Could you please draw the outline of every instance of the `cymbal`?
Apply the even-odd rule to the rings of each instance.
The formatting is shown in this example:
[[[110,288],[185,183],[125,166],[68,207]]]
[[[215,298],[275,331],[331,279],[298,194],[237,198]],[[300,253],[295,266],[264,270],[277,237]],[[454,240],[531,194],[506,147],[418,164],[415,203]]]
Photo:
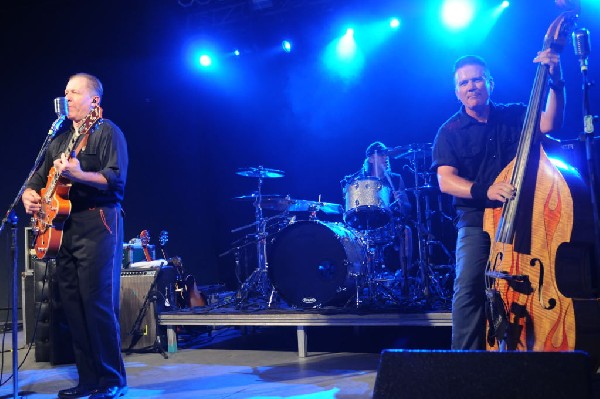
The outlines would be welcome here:
[[[286,195],[274,194],[262,194],[261,196],[263,201],[264,200],[285,199],[286,199]],[[253,201],[257,199],[258,197],[258,193],[250,193],[252,194],[233,197],[233,199],[238,200],[244,200]]]
[[[283,177],[286,172],[276,169],[266,168],[259,166],[260,167],[255,167],[239,168],[236,174],[247,177],[264,178],[276,178]]]
[[[260,201],[261,208],[270,210],[285,211],[288,207],[292,200],[287,196],[276,194],[262,194],[261,197],[261,203]],[[244,195],[232,198],[235,200],[244,201],[250,201],[254,202],[258,200],[258,193],[253,193],[249,195]]]
[[[321,202],[306,200],[291,200],[291,203],[288,208],[288,212],[305,212],[320,211],[326,214],[340,214],[344,211],[342,205],[333,203]]]
[[[415,192],[434,193],[440,193],[440,191],[439,187],[435,186],[428,185],[425,185],[421,186],[410,188],[405,189],[410,192]]]
[[[431,155],[432,145],[431,143],[416,143],[394,148],[394,153],[390,155],[396,159],[403,158],[424,158]]]

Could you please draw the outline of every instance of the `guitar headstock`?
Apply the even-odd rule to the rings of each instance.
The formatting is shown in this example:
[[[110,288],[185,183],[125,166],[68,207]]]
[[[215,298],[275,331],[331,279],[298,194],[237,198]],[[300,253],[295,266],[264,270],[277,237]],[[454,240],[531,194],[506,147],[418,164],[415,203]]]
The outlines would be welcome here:
[[[80,134],[84,134],[88,133],[95,124],[102,119],[103,109],[97,104],[92,110],[85,118],[79,130]]]
[[[562,13],[552,22],[548,30],[544,39],[544,49],[551,47],[555,52],[560,53],[563,49],[572,32],[575,28],[578,15],[575,10],[570,10]]]
[[[168,241],[168,232],[164,230],[160,232],[159,237],[159,243],[161,247],[164,247]]]
[[[142,247],[146,247],[149,245],[150,239],[150,234],[148,230],[142,230],[139,237],[141,242]]]

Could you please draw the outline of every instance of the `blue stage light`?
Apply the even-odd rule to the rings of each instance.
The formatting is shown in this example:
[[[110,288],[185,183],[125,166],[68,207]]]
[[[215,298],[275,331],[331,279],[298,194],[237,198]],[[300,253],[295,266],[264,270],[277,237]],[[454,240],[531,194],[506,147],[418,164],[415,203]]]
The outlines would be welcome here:
[[[391,18],[389,24],[392,29],[397,29],[400,25],[400,20],[397,18]]]
[[[509,7],[510,3],[510,2],[506,0],[502,2],[501,5],[502,8],[506,8]]]
[[[210,56],[206,54],[204,54],[199,57],[199,62],[202,67],[208,67],[212,64],[212,60]]]
[[[337,53],[340,59],[349,59],[353,57],[356,52],[356,43],[354,39],[354,29],[348,28],[344,36],[341,37],[338,43],[337,48]]]
[[[452,29],[460,29],[466,27],[472,21],[474,14],[474,6],[472,1],[468,0],[446,0],[442,7],[442,19],[445,25]]]
[[[282,43],[282,47],[285,52],[290,53],[292,48],[291,42],[287,40],[283,40]]]

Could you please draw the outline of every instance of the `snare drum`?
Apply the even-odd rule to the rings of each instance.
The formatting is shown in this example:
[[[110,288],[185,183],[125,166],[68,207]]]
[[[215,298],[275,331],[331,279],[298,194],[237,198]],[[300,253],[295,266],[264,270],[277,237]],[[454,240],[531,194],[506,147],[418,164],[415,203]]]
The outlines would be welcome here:
[[[271,282],[283,299],[290,305],[307,308],[316,308],[325,305],[343,305],[355,292],[355,281],[357,276],[361,274],[366,257],[365,249],[361,239],[353,232],[340,223],[317,221],[300,221],[288,226],[276,235],[270,250],[268,271]]]
[[[382,182],[379,178],[373,177],[361,177],[353,180],[344,188],[345,200],[345,208],[344,221],[350,226],[359,230],[369,230],[379,228],[385,226],[389,222],[391,217],[390,204],[390,199],[392,195],[390,187]]]

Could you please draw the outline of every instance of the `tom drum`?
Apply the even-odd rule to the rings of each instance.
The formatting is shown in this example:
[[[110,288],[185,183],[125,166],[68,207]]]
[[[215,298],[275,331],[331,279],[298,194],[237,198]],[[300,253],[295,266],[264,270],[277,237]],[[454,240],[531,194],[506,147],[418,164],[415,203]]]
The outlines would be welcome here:
[[[367,230],[379,228],[385,226],[390,221],[391,215],[390,206],[391,188],[376,177],[364,177],[355,179],[346,186],[344,190],[345,200],[345,208],[344,221],[350,226],[359,230]]]

